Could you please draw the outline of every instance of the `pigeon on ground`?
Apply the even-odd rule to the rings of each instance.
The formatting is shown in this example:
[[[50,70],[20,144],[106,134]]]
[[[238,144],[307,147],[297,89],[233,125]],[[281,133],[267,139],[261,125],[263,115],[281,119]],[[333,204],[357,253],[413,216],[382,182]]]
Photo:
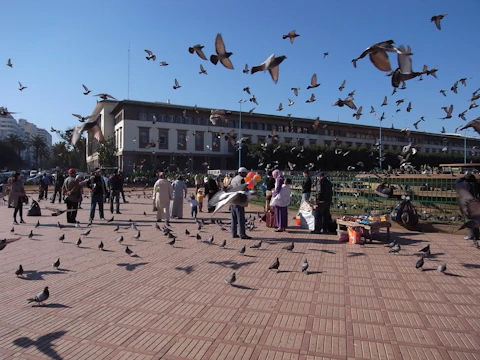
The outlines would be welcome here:
[[[447,268],[446,264],[442,264],[437,267],[437,271],[438,271],[442,273],[444,273],[447,269]]]
[[[295,246],[293,241],[291,244],[284,247],[282,249],[289,251],[293,251],[293,250]]]
[[[416,266],[415,264],[416,269],[422,268],[424,264],[424,256],[420,256],[422,257],[417,261]]]
[[[243,246],[239,251],[240,254],[245,255],[246,250],[246,246]]]
[[[185,229],[185,235],[188,236],[190,235],[190,231],[189,233],[188,229]]]
[[[134,251],[130,250],[128,246],[126,246],[125,251],[125,252],[127,255],[131,255],[133,252]]]
[[[232,285],[236,280],[236,276],[235,272],[227,278],[223,280],[226,282],[226,283]]]
[[[171,241],[167,242],[167,244],[173,246],[175,244],[176,240],[175,236]]]
[[[286,56],[283,56],[275,57],[275,54],[271,54],[261,65],[257,66],[253,66],[251,69],[251,74],[253,74],[259,71],[264,71],[264,72],[268,70],[274,83],[278,83],[279,73],[279,66],[286,58]]]
[[[270,265],[268,269],[270,270],[274,269],[272,270],[278,270],[280,265],[279,258],[276,258],[276,259],[273,264]]]
[[[402,247],[398,244],[396,244],[396,245],[392,247],[389,251],[389,253],[396,253],[400,252],[401,248]]]
[[[28,303],[30,303],[35,302],[40,304],[43,305],[44,301],[46,301],[49,297],[49,288],[47,287],[45,287],[42,292],[39,293],[33,298],[28,299]]]
[[[215,42],[215,48],[217,55],[211,55],[210,60],[216,66],[219,60],[221,62],[223,66],[229,69],[234,69],[234,67],[232,63],[229,58],[233,53],[231,52],[227,52],[226,49],[223,39],[220,33],[218,33]]]
[[[60,265],[60,260],[58,257],[57,260],[51,265],[58,270],[58,269]]]
[[[102,240],[98,246],[98,249],[102,250],[103,252],[104,248],[104,244]]]
[[[21,264],[20,264],[18,268],[15,272],[15,274],[18,278],[18,276],[23,276],[24,270]]]
[[[122,243],[124,240],[123,234],[122,236],[121,236],[115,240],[119,243]]]
[[[308,275],[308,271],[307,270],[309,266],[307,259],[305,259],[301,266],[301,270],[302,272],[306,272]]]
[[[226,246],[226,244],[227,242],[225,238],[222,243],[220,245],[221,248],[225,248]]]
[[[262,243],[261,239],[259,242],[250,246],[250,248],[257,249],[261,247]]]
[[[83,243],[82,242],[81,238],[79,238],[76,243],[77,247],[81,247],[79,246]]]

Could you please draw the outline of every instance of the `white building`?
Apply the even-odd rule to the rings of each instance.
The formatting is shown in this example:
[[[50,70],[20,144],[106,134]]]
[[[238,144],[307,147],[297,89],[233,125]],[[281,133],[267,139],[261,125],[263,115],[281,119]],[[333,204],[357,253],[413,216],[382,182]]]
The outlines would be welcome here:
[[[267,138],[269,143],[290,143],[299,147],[308,145],[359,147],[364,146],[371,149],[378,140],[379,132],[378,127],[321,120],[321,126],[313,127],[313,120],[271,115],[234,111],[227,115],[228,121],[214,125],[209,121],[210,109],[156,102],[146,102],[129,100],[117,101],[106,100],[98,102],[92,114],[92,119],[99,119],[105,139],[113,136],[117,150],[117,166],[125,171],[130,171],[144,164],[157,168],[178,168],[193,171],[206,171],[204,163],[208,163],[211,169],[234,169],[238,163],[238,153],[230,141],[225,141],[225,134],[233,130],[237,133],[234,142],[242,137],[248,137],[247,143],[265,143]],[[462,154],[466,150],[465,138],[458,135],[436,134],[414,131],[404,134],[397,129],[383,128],[382,133],[382,148],[399,151],[410,142],[415,144],[418,151],[428,153],[438,153],[448,146],[448,152]],[[87,165],[90,170],[99,166],[97,149],[100,144],[90,136],[87,140]],[[468,149],[474,146],[480,147],[480,140],[468,138]]]

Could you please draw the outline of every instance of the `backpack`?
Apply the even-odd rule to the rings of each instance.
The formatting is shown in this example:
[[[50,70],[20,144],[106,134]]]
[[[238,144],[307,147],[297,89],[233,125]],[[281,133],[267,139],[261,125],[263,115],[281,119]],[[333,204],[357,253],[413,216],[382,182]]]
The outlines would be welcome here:
[[[41,216],[41,210],[39,204],[34,200],[32,200],[32,202],[28,209],[27,216]]]

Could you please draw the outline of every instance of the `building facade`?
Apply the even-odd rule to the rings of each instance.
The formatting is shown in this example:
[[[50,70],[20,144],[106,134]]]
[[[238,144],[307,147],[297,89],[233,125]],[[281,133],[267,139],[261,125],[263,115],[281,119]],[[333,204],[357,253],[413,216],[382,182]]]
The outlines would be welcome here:
[[[206,170],[206,163],[212,169],[235,169],[239,157],[234,142],[242,137],[248,137],[247,143],[290,143],[299,146],[310,146],[315,145],[330,146],[334,143],[338,146],[373,148],[379,141],[379,128],[377,127],[321,120],[315,129],[313,120],[234,111],[227,115],[228,121],[213,125],[209,119],[211,109],[157,102],[146,102],[129,100],[117,101],[104,100],[98,103],[92,114],[93,119],[99,119],[105,138],[113,137],[117,152],[117,166],[125,171],[131,171],[146,163],[150,164],[155,168],[178,168],[189,172]],[[405,134],[396,129],[382,128],[382,149],[400,150],[408,143],[416,144],[417,151],[431,153],[441,152],[446,146],[450,153],[464,153],[465,149],[480,148],[480,140],[472,137],[467,138],[458,134],[437,134],[411,131]],[[97,150],[99,146],[98,142],[89,136],[87,140],[87,163],[89,170],[99,166]],[[236,136],[232,142],[228,135],[231,130],[235,130]]]

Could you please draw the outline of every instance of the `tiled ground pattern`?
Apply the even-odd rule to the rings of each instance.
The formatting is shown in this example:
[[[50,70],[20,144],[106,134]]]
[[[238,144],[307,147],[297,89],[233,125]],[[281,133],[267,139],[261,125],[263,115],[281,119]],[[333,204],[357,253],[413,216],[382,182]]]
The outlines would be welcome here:
[[[129,204],[122,204],[122,212],[112,223],[96,220],[88,237],[82,236],[89,210],[81,210],[78,217],[83,228],[66,227],[60,230],[56,225],[58,220],[65,225],[65,216],[53,217],[44,208],[42,217],[26,217],[27,224],[14,227],[14,233],[25,237],[1,251],[0,334],[0,359],[17,359],[260,359],[265,360],[392,359],[480,359],[480,252],[462,239],[463,234],[431,234],[394,230],[391,235],[400,241],[403,249],[400,254],[388,254],[384,244],[377,242],[364,246],[338,243],[334,235],[313,235],[304,229],[294,228],[287,233],[277,234],[257,221],[258,228],[250,232],[254,240],[233,239],[217,225],[207,225],[198,233],[205,239],[214,234],[216,244],[227,238],[227,249],[211,245],[185,235],[185,229],[196,235],[196,225],[190,218],[171,223],[179,239],[174,247],[167,245],[167,238],[155,228],[150,199],[132,194]],[[12,209],[0,206],[1,237],[11,237]],[[45,287],[50,286],[51,296],[45,307],[32,307],[25,301]],[[431,243],[433,256],[425,262],[424,271],[415,269],[419,248]],[[120,234],[138,257],[129,257],[115,240]],[[244,257],[237,249],[263,239],[261,249],[248,249]],[[139,241],[131,238],[135,233],[128,225],[132,218],[142,232]],[[235,270],[237,276],[237,287],[229,286],[223,280]],[[269,271],[268,267],[277,257],[281,260],[280,272]],[[448,276],[432,270],[443,262],[448,264]],[[311,273],[307,275],[299,271],[304,258],[308,259]],[[20,263],[26,271],[24,278],[17,278],[13,273]],[[281,249],[292,240],[296,243],[293,253]],[[58,272],[51,265],[58,256],[62,261]],[[97,246],[102,239],[107,251],[98,251]],[[80,249],[74,244],[80,236],[83,242]],[[223,212],[217,217],[228,220],[228,213]],[[66,239],[62,242],[56,239],[64,232]],[[120,228],[118,234],[112,231],[118,224]],[[32,229],[34,234],[30,240],[27,236]],[[42,225],[33,228],[38,219]],[[87,199],[83,208],[90,206]]]

